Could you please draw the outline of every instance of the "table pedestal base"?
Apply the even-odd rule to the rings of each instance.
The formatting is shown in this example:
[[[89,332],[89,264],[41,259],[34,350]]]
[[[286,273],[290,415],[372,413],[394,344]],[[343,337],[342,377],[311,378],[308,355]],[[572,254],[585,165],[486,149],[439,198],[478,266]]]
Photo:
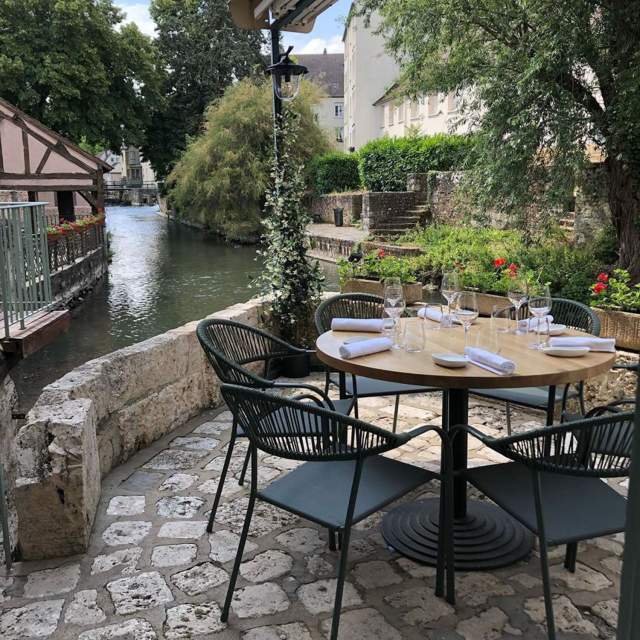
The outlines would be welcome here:
[[[533,542],[531,534],[508,514],[490,503],[469,500],[467,504],[467,516],[455,520],[454,528],[455,570],[489,570],[512,564],[530,554]],[[386,515],[382,524],[382,533],[386,542],[401,554],[418,562],[435,566],[437,562],[438,544],[439,499],[429,499],[399,506]]]

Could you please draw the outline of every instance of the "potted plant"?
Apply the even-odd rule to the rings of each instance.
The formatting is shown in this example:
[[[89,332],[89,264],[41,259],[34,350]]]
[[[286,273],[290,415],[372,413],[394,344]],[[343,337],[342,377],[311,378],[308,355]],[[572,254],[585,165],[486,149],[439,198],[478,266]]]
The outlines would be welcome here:
[[[340,260],[338,264],[341,292],[359,292],[382,296],[384,291],[384,280],[391,277],[398,277],[402,283],[406,303],[411,304],[422,300],[422,284],[417,281],[411,261],[405,258],[387,255],[384,249],[379,249],[368,253],[356,260]]]
[[[629,349],[640,350],[640,283],[633,285],[629,273],[622,269],[615,269],[611,275],[604,272],[600,273],[591,288],[592,301],[591,305],[601,321],[601,335],[615,337],[617,346]]]
[[[311,221],[309,210],[303,206],[305,187],[302,164],[293,157],[292,153],[299,126],[297,113],[287,109],[277,124],[277,135],[280,142],[279,156],[273,160],[271,175],[272,185],[266,196],[264,225],[265,229],[264,248],[261,252],[264,262],[262,281],[263,292],[268,296],[268,313],[269,323],[282,338],[299,347],[313,348],[316,334],[313,322],[313,313],[320,301],[323,277],[318,262],[307,257],[307,244],[306,227]],[[305,353],[297,357],[283,359],[281,373],[289,377],[303,377],[309,374],[310,366],[309,355]]]

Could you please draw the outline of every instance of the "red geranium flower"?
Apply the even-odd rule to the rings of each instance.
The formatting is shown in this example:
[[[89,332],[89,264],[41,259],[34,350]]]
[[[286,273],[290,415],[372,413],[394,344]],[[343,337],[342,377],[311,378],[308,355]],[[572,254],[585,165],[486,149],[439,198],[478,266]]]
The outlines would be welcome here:
[[[378,251],[378,258],[384,258],[386,254],[385,253],[384,249],[380,248]]]
[[[608,273],[602,272],[600,273],[599,273],[597,277],[597,281],[601,283],[608,283],[609,279]]]
[[[598,282],[593,285],[592,289],[595,294],[599,295],[603,292],[608,288],[608,286],[602,282]]]
[[[496,258],[495,260],[494,258],[493,264],[495,268],[499,268],[505,265],[506,263],[506,259],[504,258]]]

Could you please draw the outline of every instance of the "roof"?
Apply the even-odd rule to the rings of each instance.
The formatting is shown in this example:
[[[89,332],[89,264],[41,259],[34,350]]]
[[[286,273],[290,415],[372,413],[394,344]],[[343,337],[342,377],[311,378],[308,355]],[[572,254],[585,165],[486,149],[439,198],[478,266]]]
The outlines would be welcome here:
[[[378,106],[386,103],[390,101],[400,99],[405,97],[406,95],[403,91],[400,84],[397,80],[387,89],[383,95],[374,102],[373,101],[373,106]]]
[[[307,67],[308,71],[307,78],[322,86],[330,97],[344,97],[344,54],[340,53],[334,54],[322,53],[324,54],[296,54],[295,58],[298,63]]]

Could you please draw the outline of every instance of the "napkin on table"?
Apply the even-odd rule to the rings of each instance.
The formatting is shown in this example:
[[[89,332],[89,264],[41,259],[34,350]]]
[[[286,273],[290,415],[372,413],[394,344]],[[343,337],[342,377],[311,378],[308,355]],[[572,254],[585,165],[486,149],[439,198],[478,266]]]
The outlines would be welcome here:
[[[548,344],[552,347],[588,347],[592,351],[615,352],[615,338],[602,338],[594,336],[568,336],[564,337],[551,337]]]
[[[503,357],[493,352],[484,349],[472,347],[465,347],[465,354],[468,358],[470,362],[495,373],[499,375],[510,375],[514,373],[516,369],[516,365],[514,361]]]
[[[518,321],[518,327],[523,329],[527,329],[530,331],[536,331],[539,323],[541,324],[541,329],[544,324],[548,319],[549,325],[553,324],[554,319],[552,315],[546,315],[540,318],[534,317]]]
[[[353,342],[348,344],[344,343],[339,347],[339,354],[344,359],[351,359],[384,351],[392,349],[393,341],[385,337],[375,338]]]
[[[335,331],[374,332],[379,333],[383,332],[383,319],[368,319],[346,318],[332,318],[331,329]]]
[[[443,318],[449,314],[444,314],[438,309],[434,307],[426,306],[418,310],[417,315],[420,317],[428,319],[437,322],[441,322]],[[455,316],[456,315],[451,314],[451,320],[454,322],[459,322]]]

